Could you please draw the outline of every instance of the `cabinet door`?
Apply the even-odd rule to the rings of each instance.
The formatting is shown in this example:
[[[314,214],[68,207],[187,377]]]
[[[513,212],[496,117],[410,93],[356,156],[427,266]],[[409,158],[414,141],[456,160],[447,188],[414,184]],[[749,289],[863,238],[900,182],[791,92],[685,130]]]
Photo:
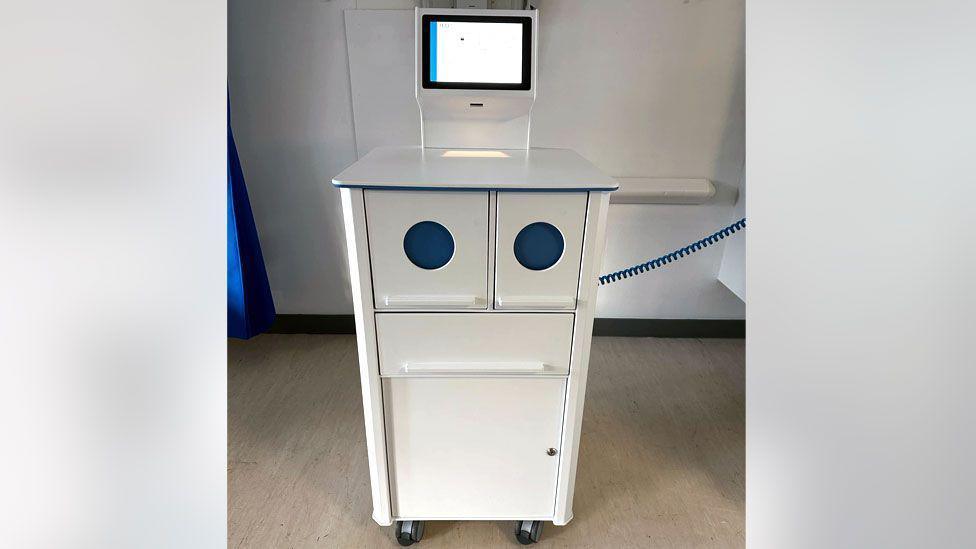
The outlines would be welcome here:
[[[380,309],[487,309],[488,197],[487,192],[449,191],[409,191],[365,190],[365,199],[368,237],[375,307]]]
[[[587,202],[587,193],[529,192],[498,192],[497,208],[495,309],[574,309],[576,304]]]
[[[558,455],[548,456],[549,448],[559,448],[566,378],[463,378],[399,377],[383,379],[392,506],[395,517],[421,519],[551,519],[554,511]]]

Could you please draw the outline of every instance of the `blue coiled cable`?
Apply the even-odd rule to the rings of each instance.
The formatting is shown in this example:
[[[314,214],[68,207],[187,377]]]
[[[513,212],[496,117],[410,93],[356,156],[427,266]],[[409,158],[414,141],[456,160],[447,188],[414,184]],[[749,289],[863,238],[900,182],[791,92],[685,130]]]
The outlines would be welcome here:
[[[601,285],[624,279],[656,269],[693,253],[719,241],[746,227],[746,217],[696,242],[675,251],[638,265],[598,277]]]

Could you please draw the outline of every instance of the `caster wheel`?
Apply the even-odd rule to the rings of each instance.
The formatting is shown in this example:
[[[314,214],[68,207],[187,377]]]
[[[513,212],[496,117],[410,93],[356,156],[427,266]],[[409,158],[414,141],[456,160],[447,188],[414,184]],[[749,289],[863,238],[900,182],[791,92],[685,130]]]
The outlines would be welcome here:
[[[397,521],[395,528],[395,540],[402,546],[408,546],[414,543],[421,541],[424,531],[424,521]]]
[[[543,524],[543,521],[516,521],[515,535],[517,540],[520,544],[525,545],[533,544],[538,542],[541,536]]]

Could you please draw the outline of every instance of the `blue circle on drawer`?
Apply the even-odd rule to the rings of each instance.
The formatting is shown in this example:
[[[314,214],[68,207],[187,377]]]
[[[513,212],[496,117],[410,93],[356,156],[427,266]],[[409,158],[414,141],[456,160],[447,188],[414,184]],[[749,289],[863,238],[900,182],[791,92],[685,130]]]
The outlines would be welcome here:
[[[454,240],[450,232],[442,225],[433,221],[423,221],[415,224],[407,230],[403,242],[403,247],[407,257],[415,265],[421,268],[429,270],[437,269],[447,264],[454,255],[455,247]]]
[[[564,239],[560,231],[553,225],[543,222],[535,222],[524,227],[517,235],[514,242],[514,254],[519,263],[528,269],[537,271],[546,269],[556,264],[564,252]]]

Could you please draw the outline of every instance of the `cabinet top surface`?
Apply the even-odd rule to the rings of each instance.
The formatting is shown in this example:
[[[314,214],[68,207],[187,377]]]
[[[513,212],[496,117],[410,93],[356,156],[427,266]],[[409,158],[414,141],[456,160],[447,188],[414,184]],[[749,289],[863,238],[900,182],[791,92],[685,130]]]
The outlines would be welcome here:
[[[365,188],[462,190],[542,190],[563,191],[574,190],[607,191],[617,190],[618,184],[614,179],[604,174],[576,152],[566,149],[498,150],[442,149],[414,147],[378,147],[333,178],[332,183],[338,187]]]

